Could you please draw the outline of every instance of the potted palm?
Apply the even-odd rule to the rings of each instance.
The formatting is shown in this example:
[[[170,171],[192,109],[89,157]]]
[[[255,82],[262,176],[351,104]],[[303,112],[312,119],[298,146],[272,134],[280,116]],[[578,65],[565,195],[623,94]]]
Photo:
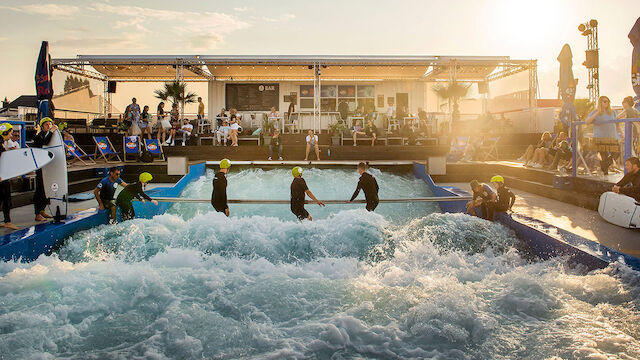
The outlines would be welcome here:
[[[347,125],[342,122],[335,122],[329,126],[329,131],[331,135],[332,146],[339,146],[340,144],[341,137],[340,136],[343,131],[347,130]]]

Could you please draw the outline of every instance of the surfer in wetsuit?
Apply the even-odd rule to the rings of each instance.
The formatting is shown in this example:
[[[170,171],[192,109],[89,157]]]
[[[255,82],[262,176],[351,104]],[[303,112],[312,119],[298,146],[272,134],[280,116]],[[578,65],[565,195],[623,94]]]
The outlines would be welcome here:
[[[497,200],[490,200],[485,202],[488,214],[487,219],[493,221],[494,217],[495,211],[501,212],[505,212],[511,209],[515,202],[516,198],[512,191],[507,187],[505,185],[503,176],[496,175],[492,177],[490,182],[495,185],[497,193]]]
[[[349,203],[355,199],[358,195],[361,189],[363,190],[365,196],[366,202],[366,211],[374,211],[378,205],[379,201],[378,195],[379,187],[375,178],[370,174],[366,172],[367,164],[361,161],[358,165],[358,171],[361,176],[358,182],[357,187],[351,198],[347,203]]]
[[[227,183],[226,174],[231,164],[230,160],[226,159],[222,159],[219,165],[221,170],[215,174],[213,181],[213,189],[211,197],[211,203],[214,208],[217,212],[223,212],[228,218],[230,214],[227,199],[227,191],[226,193]]]
[[[36,171],[36,176],[35,191],[33,199],[35,216],[35,221],[45,221],[49,218],[53,217],[50,215],[46,214],[45,209],[49,202],[46,196],[44,186],[44,182],[41,168]],[[54,132],[58,131],[58,128],[49,117],[41,118],[40,125],[40,132],[35,137],[31,146],[34,148],[42,148],[47,145],[48,145]]]
[[[18,227],[14,225],[11,221],[10,212],[12,206],[11,199],[11,185],[10,180],[4,180],[3,182],[0,177],[0,200],[2,203],[4,219],[4,223],[0,225],[0,227],[8,228],[14,230],[18,230]],[[6,150],[4,145],[7,140],[11,138],[13,132],[13,128],[11,124],[7,123],[2,123],[0,126],[0,134],[2,137],[2,144],[0,144],[0,156],[2,156],[2,153]]]
[[[123,221],[135,218],[135,213],[132,202],[133,198],[136,198],[145,204],[145,200],[150,201],[155,205],[159,203],[155,200],[153,200],[142,190],[153,178],[151,174],[147,172],[144,172],[139,175],[139,182],[127,185],[119,194],[116,200],[116,204],[121,210]]]
[[[616,193],[628,196],[634,198],[638,202],[640,202],[640,160],[636,157],[629,157],[625,162],[625,168],[627,172],[621,180],[617,184],[613,186],[612,190]]]
[[[312,220],[312,216],[308,213],[304,207],[305,203],[305,194],[307,195],[320,206],[326,206],[323,202],[319,201],[309,189],[305,181],[302,177],[303,168],[299,167],[294,167],[292,170],[292,174],[294,178],[291,184],[291,212],[301,221],[305,219]]]
[[[484,183],[480,183],[475,179],[470,182],[470,186],[473,192],[473,200],[466,203],[467,213],[473,216],[477,216],[475,210],[476,207],[481,207],[482,217],[486,219],[488,216],[488,208],[487,206],[488,202],[496,200],[496,194],[494,190],[488,185]]]

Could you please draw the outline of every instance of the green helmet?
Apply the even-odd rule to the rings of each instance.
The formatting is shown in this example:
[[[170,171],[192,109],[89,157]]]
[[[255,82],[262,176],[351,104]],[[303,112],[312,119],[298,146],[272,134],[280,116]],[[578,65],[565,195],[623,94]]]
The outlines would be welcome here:
[[[147,183],[151,181],[153,178],[153,177],[150,173],[146,172],[144,172],[139,175],[139,181],[143,183]]]
[[[225,158],[220,161],[219,166],[222,169],[226,169],[230,167],[231,166],[231,162],[230,160]]]
[[[300,167],[294,167],[292,170],[292,175],[295,177],[301,176],[303,172],[303,169]]]
[[[503,177],[499,175],[496,175],[492,177],[490,182],[495,182],[504,183],[504,179]]]
[[[47,117],[40,119],[39,127],[40,126],[41,128],[44,124],[44,123],[48,122],[52,122],[53,124],[53,120],[51,118]]]

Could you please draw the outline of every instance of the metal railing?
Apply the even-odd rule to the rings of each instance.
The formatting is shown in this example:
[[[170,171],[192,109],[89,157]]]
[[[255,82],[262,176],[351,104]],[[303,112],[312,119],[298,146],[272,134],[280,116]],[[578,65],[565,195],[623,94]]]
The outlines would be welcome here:
[[[611,124],[623,123],[625,124],[624,133],[624,147],[623,160],[633,155],[633,131],[632,122],[640,122],[640,118],[630,118],[628,119],[609,120],[603,121],[598,121],[597,124]],[[571,125],[572,171],[572,176],[577,177],[578,159],[579,157],[587,169],[589,168],[582,154],[579,150],[578,136],[577,135],[579,126],[588,124],[584,121],[574,122]]]

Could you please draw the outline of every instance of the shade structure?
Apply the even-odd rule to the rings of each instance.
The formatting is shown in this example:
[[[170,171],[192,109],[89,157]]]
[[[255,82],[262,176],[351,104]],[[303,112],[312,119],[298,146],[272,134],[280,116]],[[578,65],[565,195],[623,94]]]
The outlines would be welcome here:
[[[145,79],[172,80],[176,78],[177,70],[175,65],[152,64],[146,65],[124,64],[110,64],[94,62],[90,62],[90,65],[97,71],[113,80],[126,79]],[[184,78],[189,79],[199,78],[201,76],[186,68],[184,71]]]
[[[636,108],[640,109],[640,16],[636,21],[630,32],[628,36],[633,46],[632,56],[632,60],[631,77],[633,89],[636,94]]]

